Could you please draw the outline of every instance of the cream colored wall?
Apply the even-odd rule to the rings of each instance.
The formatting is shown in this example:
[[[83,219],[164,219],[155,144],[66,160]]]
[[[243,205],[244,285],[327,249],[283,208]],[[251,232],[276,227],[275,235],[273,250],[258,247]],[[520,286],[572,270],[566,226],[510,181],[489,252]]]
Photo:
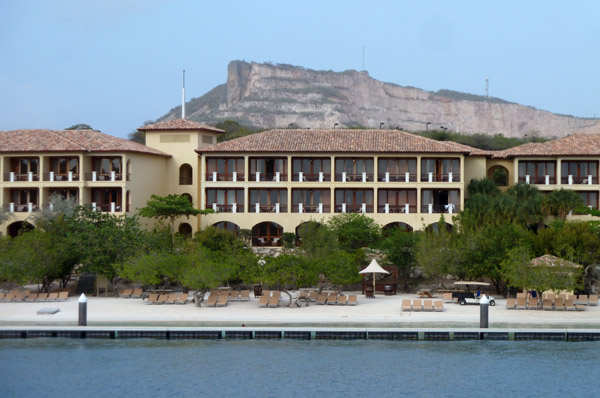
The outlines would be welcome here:
[[[464,164],[465,188],[468,187],[471,180],[478,180],[486,178],[486,157],[466,157]]]

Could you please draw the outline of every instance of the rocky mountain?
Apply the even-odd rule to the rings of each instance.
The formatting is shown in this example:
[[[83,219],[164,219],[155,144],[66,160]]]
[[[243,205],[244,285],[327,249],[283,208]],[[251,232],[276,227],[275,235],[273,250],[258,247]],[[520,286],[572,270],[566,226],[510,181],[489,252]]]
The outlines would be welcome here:
[[[186,105],[186,115],[190,119],[209,124],[229,119],[258,128],[285,128],[289,126],[300,128],[333,128],[336,123],[341,127],[380,127],[380,123],[385,123],[385,128],[398,128],[410,131],[445,128],[462,133],[473,133],[502,134],[508,137],[521,137],[535,130],[540,136],[555,137],[576,133],[600,133],[600,119],[580,118],[548,112],[498,99],[446,90],[431,92],[412,87],[406,87],[373,79],[364,71],[317,71],[284,64],[264,64],[233,61],[229,64],[227,83],[216,87],[201,97],[190,100]],[[181,106],[174,108],[158,120],[169,120],[181,116]]]

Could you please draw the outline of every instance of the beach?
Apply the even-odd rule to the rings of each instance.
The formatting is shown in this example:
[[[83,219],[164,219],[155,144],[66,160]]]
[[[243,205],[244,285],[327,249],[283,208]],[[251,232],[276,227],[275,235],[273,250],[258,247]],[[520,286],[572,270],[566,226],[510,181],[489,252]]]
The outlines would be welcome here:
[[[461,305],[454,303],[444,303],[444,312],[414,312],[402,311],[402,299],[418,299],[416,294],[402,294],[391,296],[378,295],[375,299],[368,299],[359,293],[357,306],[319,305],[313,303],[299,308],[294,305],[287,307],[288,297],[283,293],[279,308],[259,308],[257,298],[251,297],[250,302],[231,301],[224,307],[196,307],[194,303],[182,305],[150,305],[140,299],[105,297],[87,297],[87,326],[315,326],[338,327],[465,327],[470,328],[479,327],[480,309],[478,305]],[[506,299],[496,298],[496,305],[489,307],[489,327],[544,328],[579,328],[600,329],[600,306],[586,306],[585,311],[555,311],[506,309]],[[67,302],[0,302],[0,326],[76,326],[78,321],[78,297],[71,296]],[[37,315],[42,308],[55,308],[60,310],[52,315]]]

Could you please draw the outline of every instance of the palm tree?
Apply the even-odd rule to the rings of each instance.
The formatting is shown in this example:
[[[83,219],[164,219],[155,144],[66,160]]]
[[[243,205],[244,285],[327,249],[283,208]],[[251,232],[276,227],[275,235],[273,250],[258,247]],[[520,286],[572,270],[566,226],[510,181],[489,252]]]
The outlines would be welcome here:
[[[541,203],[541,207],[544,215],[553,215],[558,217],[559,219],[564,220],[571,211],[584,204],[583,199],[574,191],[566,189],[559,189],[544,196]]]

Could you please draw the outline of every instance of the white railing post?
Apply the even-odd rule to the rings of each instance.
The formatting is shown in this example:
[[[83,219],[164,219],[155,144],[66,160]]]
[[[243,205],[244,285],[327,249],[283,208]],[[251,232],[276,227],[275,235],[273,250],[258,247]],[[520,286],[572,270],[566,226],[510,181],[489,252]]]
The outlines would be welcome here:
[[[367,182],[367,174],[366,172],[362,172],[362,182]]]
[[[298,211],[299,213],[303,213],[303,203],[298,203]]]
[[[318,211],[320,214],[323,213],[323,203],[319,203],[318,206]]]
[[[549,175],[545,175],[545,185],[549,185],[550,177]]]
[[[259,203],[255,203],[255,213],[260,213],[260,205]]]
[[[113,183],[116,179],[116,173],[115,171],[111,171],[111,180]]]
[[[433,204],[428,204],[428,213],[431,214],[433,213]]]
[[[97,206],[96,202],[92,202],[92,211],[96,211],[97,210]]]
[[[366,212],[366,203],[362,203],[361,206],[361,211],[364,215]]]
[[[276,213],[280,213],[280,203],[276,203],[275,206],[275,211]]]
[[[568,185],[573,185],[573,175],[568,175]]]
[[[434,173],[430,172],[428,174],[428,181],[429,183],[433,182],[433,174]]]
[[[410,182],[410,172],[405,172],[405,182]]]
[[[93,182],[97,181],[97,173],[96,171],[92,171],[92,180]]]
[[[212,203],[212,208],[215,213],[219,212],[218,211],[218,208],[217,203]]]
[[[28,181],[31,182],[33,181],[33,172],[28,172]]]
[[[592,175],[588,175],[588,185],[592,185]]]
[[[235,172],[232,172],[232,180],[233,182],[237,182],[237,172],[233,171]]]
[[[344,170],[344,172],[342,172],[342,181],[345,182],[347,181],[347,174]]]
[[[215,182],[217,181],[217,173],[218,172],[214,171],[212,173],[212,181]]]
[[[10,172],[9,175],[9,180],[10,182],[14,182],[15,180],[15,172]]]
[[[323,182],[324,176],[323,172],[319,172],[319,182]]]
[[[238,204],[234,203],[232,205],[232,213],[237,213],[237,205]]]
[[[10,213],[14,213],[15,209],[15,204],[16,203],[13,202],[9,203],[9,211]]]
[[[448,175],[448,182],[452,183],[453,181],[453,172],[449,172]]]
[[[389,203],[385,203],[384,210],[384,211],[387,215],[389,212]]]
[[[51,203],[49,204],[49,208],[52,212],[54,209],[53,203]]]
[[[115,202],[111,202],[110,205],[110,212],[113,213],[114,213],[116,208],[116,204]]]
[[[526,175],[525,178],[525,182],[526,184],[530,184],[530,175]]]
[[[275,182],[280,182],[280,173],[279,171],[275,173]]]
[[[385,182],[390,182],[389,175],[390,177],[390,174],[387,170],[385,173]]]
[[[410,206],[407,202],[405,205],[405,213],[408,214],[409,214],[410,210]]]
[[[73,181],[73,173],[74,172],[70,171],[68,173],[68,181],[71,182]]]
[[[342,213],[346,213],[346,203],[342,203]]]
[[[33,204],[34,203],[30,202],[28,204],[28,211],[30,214],[33,210]]]
[[[49,180],[50,182],[54,182],[54,171],[50,171],[49,174]]]
[[[256,173],[256,182],[260,182],[260,173],[258,170]]]
[[[303,181],[303,172],[299,172],[298,175],[298,181],[301,182]]]

